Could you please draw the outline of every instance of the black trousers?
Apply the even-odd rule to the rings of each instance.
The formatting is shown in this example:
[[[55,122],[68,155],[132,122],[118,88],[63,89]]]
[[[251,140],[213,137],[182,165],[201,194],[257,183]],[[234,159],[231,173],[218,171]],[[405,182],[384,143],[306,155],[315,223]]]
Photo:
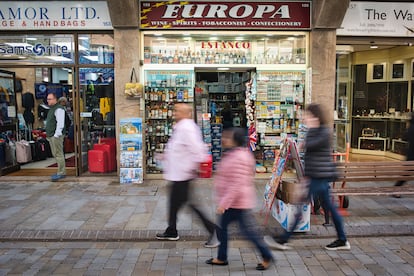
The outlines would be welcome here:
[[[191,193],[191,180],[185,181],[172,181],[170,184],[169,212],[168,228],[166,232],[173,235],[177,234],[177,216],[178,212],[183,205],[190,201],[189,197]],[[211,222],[205,215],[205,214],[198,209],[194,203],[190,203],[189,206],[200,218],[205,227],[210,234],[213,234],[216,227],[215,223]]]

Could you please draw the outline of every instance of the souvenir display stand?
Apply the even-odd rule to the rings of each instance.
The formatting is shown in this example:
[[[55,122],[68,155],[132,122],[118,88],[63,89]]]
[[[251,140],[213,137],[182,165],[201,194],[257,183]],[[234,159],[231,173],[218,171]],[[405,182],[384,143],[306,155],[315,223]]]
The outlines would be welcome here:
[[[276,156],[272,171],[272,175],[265,188],[264,201],[265,223],[267,223],[270,212],[281,225],[285,229],[291,229],[296,213],[301,211],[301,219],[294,231],[299,232],[310,231],[310,206],[309,202],[305,202],[304,198],[307,193],[307,188],[303,182],[303,170],[296,144],[293,140],[287,138],[282,141],[280,150]]]
[[[120,183],[123,184],[142,184],[143,182],[143,122],[142,118],[125,118],[120,120]]]

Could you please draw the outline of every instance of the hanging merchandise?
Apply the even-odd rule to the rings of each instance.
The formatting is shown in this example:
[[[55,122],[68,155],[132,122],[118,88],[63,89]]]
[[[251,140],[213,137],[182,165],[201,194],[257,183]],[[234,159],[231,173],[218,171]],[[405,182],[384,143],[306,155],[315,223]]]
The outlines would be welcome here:
[[[135,70],[135,68],[132,68],[130,79],[130,82],[125,84],[125,87],[124,92],[126,96],[131,97],[142,97],[143,93],[143,86],[142,84],[138,82],[137,76]]]
[[[30,109],[34,108],[34,97],[32,93],[31,92],[27,92],[23,94],[22,95],[22,107],[27,108],[25,109],[32,110]]]
[[[112,106],[111,102],[112,102],[110,98],[106,97],[102,98],[101,97],[99,103],[100,109],[100,113],[102,114],[103,118],[105,118],[107,113],[111,111],[111,106]]]
[[[4,103],[8,103],[10,102],[9,89],[8,89],[4,87],[0,86],[0,102]]]
[[[252,75],[252,77],[249,82],[246,83],[246,98],[245,102],[246,108],[246,116],[248,129],[249,147],[251,151],[255,151],[256,150],[257,140],[257,135],[255,121],[255,116],[254,118],[255,110],[254,103],[252,93],[252,87],[255,82],[253,79],[256,75]]]

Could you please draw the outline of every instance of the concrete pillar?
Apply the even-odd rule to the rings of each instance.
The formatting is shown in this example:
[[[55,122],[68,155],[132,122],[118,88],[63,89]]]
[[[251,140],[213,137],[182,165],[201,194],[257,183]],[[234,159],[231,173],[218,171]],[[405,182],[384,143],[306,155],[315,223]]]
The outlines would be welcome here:
[[[115,96],[116,136],[119,139],[120,130],[119,125],[119,118],[143,117],[143,111],[140,107],[140,103],[144,99],[133,99],[129,98],[124,95],[124,87],[125,83],[129,82],[132,68],[135,68],[135,70],[138,75],[138,81],[142,81],[139,79],[140,65],[140,45],[139,32],[137,28],[125,29],[114,29],[115,55]],[[120,151],[118,142],[118,144],[118,154]],[[118,159],[118,169],[119,167],[119,157]]]
[[[312,77],[311,84],[312,84],[311,91],[311,102],[315,102],[323,105],[330,114],[329,116],[333,122],[333,117],[335,94],[336,51],[336,29],[332,30],[313,30],[310,35],[310,62],[312,70],[311,79]]]
[[[312,68],[311,83],[311,97],[310,101],[322,104],[327,110],[329,119],[333,122],[333,114],[335,101],[336,69],[336,29],[340,27],[350,2],[349,0],[315,0],[311,2],[313,7],[312,14],[313,27],[310,36],[310,67]]]

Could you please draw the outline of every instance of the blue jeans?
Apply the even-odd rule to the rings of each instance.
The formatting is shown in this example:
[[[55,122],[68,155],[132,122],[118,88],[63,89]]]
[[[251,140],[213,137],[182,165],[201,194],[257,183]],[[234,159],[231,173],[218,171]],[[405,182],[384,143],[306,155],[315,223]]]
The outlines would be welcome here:
[[[254,228],[257,224],[253,216],[248,209],[231,209],[226,210],[222,216],[220,221],[221,231],[219,231],[218,236],[221,243],[218,250],[218,259],[222,261],[227,261],[228,237],[228,226],[231,222],[236,221],[239,223],[239,227],[248,240],[250,240],[257,248],[260,252],[263,259],[268,261],[273,259],[272,255],[270,251],[263,241],[263,237],[260,236]]]
[[[338,239],[345,241],[347,240],[344,230],[343,222],[342,218],[333,204],[331,199],[329,190],[330,188],[329,183],[329,179],[315,178],[311,178],[309,189],[309,193],[308,195],[310,199],[311,195],[313,198],[320,197],[322,207],[324,211],[329,213],[332,215],[332,219],[336,230]],[[290,238],[300,219],[301,213],[297,213],[295,216],[295,222],[290,230],[286,231],[281,237],[281,241],[286,242]]]

